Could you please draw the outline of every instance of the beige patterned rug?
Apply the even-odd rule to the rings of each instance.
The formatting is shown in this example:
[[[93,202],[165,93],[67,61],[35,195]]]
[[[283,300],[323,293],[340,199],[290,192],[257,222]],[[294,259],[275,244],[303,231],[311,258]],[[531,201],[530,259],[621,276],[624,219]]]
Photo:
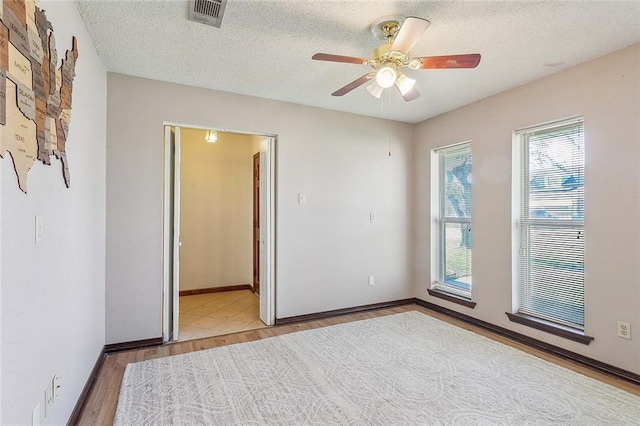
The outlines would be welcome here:
[[[445,425],[640,425],[640,397],[636,396],[418,312],[415,311],[284,335],[267,339],[130,364],[125,370],[114,425],[327,425],[331,424],[374,425],[416,424]]]

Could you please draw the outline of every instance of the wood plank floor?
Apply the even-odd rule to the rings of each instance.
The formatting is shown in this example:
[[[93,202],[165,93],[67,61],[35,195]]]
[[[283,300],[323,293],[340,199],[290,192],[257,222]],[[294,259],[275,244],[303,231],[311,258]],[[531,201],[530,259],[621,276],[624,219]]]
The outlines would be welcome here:
[[[531,348],[485,330],[416,305],[409,305],[335,317],[329,319],[313,321],[292,325],[273,327],[202,339],[176,343],[159,347],[124,352],[107,356],[94,387],[85,406],[79,422],[80,425],[111,425],[115,414],[119,392],[125,367],[129,363],[196,351],[232,344],[252,341],[302,330],[306,330],[414,310],[421,312],[449,323],[519,349],[533,355],[640,396],[640,386],[605,375],[580,365]]]

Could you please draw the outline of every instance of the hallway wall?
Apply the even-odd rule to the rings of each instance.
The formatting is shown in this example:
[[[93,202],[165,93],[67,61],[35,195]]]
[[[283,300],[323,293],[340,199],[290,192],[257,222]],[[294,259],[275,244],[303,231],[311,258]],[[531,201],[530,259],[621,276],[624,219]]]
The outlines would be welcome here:
[[[252,135],[218,132],[218,143],[205,143],[206,130],[181,128],[181,205],[180,290],[188,290],[246,284],[252,284],[253,278],[252,218],[253,206],[253,168]]]

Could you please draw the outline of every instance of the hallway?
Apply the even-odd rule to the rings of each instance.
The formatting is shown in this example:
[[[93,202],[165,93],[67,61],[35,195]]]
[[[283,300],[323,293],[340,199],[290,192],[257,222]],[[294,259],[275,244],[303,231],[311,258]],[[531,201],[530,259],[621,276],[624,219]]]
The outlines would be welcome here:
[[[249,290],[234,291],[185,296],[180,296],[179,307],[180,312],[179,323],[179,341],[183,341],[267,327],[259,318],[259,297]]]

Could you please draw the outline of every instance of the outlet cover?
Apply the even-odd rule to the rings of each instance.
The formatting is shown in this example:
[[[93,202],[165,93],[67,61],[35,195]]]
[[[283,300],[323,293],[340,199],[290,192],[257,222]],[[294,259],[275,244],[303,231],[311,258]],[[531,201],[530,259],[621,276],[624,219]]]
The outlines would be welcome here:
[[[624,338],[627,339],[631,339],[631,334],[630,323],[619,321],[618,320],[617,327],[617,333],[618,337]]]
[[[44,418],[46,418],[51,414],[52,406],[53,402],[54,402],[53,398],[53,394],[52,383],[50,383],[45,390],[45,394],[44,392],[45,397]]]
[[[53,397],[54,402],[59,396],[61,385],[61,381],[60,377],[57,373],[52,379]]]

